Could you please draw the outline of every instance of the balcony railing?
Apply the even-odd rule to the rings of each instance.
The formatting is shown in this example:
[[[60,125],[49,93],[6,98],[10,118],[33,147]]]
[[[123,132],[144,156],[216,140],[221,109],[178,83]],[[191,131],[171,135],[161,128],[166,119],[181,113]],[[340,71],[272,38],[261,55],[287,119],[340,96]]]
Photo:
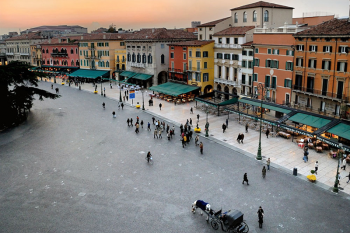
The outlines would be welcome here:
[[[172,68],[168,68],[169,73],[170,72],[179,73],[184,73],[187,71],[185,70]]]
[[[88,49],[94,51],[95,49],[95,47],[88,46]]]
[[[321,96],[327,98],[343,100],[347,102],[349,101],[349,97],[345,96],[347,95],[336,93],[328,92],[320,90],[317,90],[313,88],[307,88],[295,85],[293,85],[293,91],[297,92],[301,92],[312,95]]]
[[[134,62],[130,63],[131,68],[132,67],[145,68],[146,66],[146,64],[144,63],[137,63]]]
[[[237,44],[227,44],[215,43],[214,46],[214,48],[241,48],[241,45]]]
[[[67,57],[68,55],[68,53],[64,52],[55,52],[51,53],[51,56],[54,57]]]
[[[234,81],[220,78],[214,78],[214,82],[216,82],[226,84],[237,86],[238,86],[240,85],[238,81]]]
[[[88,59],[94,59],[101,58],[94,55],[85,55],[85,58]]]

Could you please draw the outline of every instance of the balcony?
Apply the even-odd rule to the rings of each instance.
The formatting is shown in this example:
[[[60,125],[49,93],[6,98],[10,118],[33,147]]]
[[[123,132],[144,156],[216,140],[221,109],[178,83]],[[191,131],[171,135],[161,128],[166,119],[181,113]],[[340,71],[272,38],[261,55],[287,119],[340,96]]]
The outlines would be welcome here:
[[[84,57],[87,59],[98,59],[96,58],[100,59],[101,58],[94,55],[85,55]]]
[[[30,56],[30,54],[28,53],[21,53],[18,55],[23,56]]]
[[[88,46],[88,50],[94,51],[95,49],[95,47]]]
[[[225,84],[230,85],[237,86],[235,87],[239,86],[239,82],[238,81],[234,81],[220,78],[214,78],[214,82]]]
[[[66,52],[55,52],[51,53],[51,56],[54,57],[67,57],[68,55],[68,53]]]
[[[168,68],[168,70],[169,72],[182,74],[186,72],[186,70],[184,71],[181,69]]]
[[[146,64],[144,63],[139,63],[131,62],[130,65],[132,67],[142,68],[146,68]]]
[[[14,56],[14,53],[7,52],[6,55],[7,56]]]
[[[296,92],[310,95],[322,97],[331,99],[335,99],[342,100],[346,102],[350,101],[349,100],[349,97],[343,94],[334,93],[330,92],[323,91],[321,90],[317,90],[313,88],[307,88],[295,85],[293,85],[293,91]]]
[[[241,47],[241,45],[237,44],[225,44],[215,43],[214,46],[214,48],[235,48],[240,49]]]

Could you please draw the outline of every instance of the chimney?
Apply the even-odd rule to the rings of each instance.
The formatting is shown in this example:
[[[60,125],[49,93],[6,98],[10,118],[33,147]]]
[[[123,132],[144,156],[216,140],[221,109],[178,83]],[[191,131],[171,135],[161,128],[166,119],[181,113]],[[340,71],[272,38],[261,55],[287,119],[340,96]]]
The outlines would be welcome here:
[[[61,38],[58,38],[58,42],[61,43]]]
[[[106,35],[103,35],[103,39],[106,39]]]
[[[81,40],[85,39],[83,37],[83,36],[81,36]]]
[[[50,36],[48,40],[49,44],[51,44],[51,38]]]

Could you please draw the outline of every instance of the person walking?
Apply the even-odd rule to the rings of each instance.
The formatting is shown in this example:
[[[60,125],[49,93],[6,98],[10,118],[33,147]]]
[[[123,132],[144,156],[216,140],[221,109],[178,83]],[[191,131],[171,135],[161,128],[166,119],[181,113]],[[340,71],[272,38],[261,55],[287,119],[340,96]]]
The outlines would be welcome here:
[[[227,126],[223,123],[222,127],[223,131],[223,133],[225,133],[226,127]]]
[[[126,100],[128,101],[128,96],[126,96]]]
[[[102,105],[103,107],[105,110],[105,105],[104,101]]]
[[[170,140],[170,133],[168,131],[167,136],[169,142]]]
[[[123,100],[125,103],[125,96],[123,96]]]
[[[259,228],[262,228],[263,220],[264,212],[261,206],[260,206],[257,212],[258,216]]]
[[[199,119],[200,115],[198,113],[197,115],[197,120],[199,123]]]
[[[158,133],[158,138],[162,138],[162,134],[161,136],[162,133],[162,130],[159,130]]]
[[[174,136],[175,134],[175,128],[174,124],[172,128],[173,134]]]
[[[195,138],[195,146],[198,146],[199,135],[198,137],[198,134]]]
[[[315,164],[315,173],[317,176],[318,166],[318,161],[316,161]]]
[[[348,179],[347,183],[349,183],[350,179],[350,171],[348,176],[345,176],[349,178]]]
[[[126,96],[126,89],[124,93],[125,95],[123,96]]]
[[[267,170],[270,170],[270,158],[268,158],[267,163]]]
[[[347,162],[345,158],[343,160],[341,169],[346,170],[346,168]]]
[[[192,127],[192,120],[191,117],[189,122]]]
[[[114,110],[112,113],[113,118],[116,118],[116,115]]]
[[[144,123],[142,119],[140,123],[142,128],[143,128],[143,125]]]
[[[125,104],[121,103],[122,111],[123,109],[124,105]]]
[[[133,120],[134,119],[130,118],[131,127],[133,127]]]
[[[228,117],[226,120],[226,128],[228,128]]]
[[[156,138],[156,136],[158,140],[158,133],[157,128],[155,128],[154,133],[154,138]]]
[[[244,181],[245,183],[246,181],[248,186],[249,184],[247,176],[247,173],[244,174],[242,185],[243,183],[244,185]]]
[[[150,131],[151,131],[150,124],[148,121],[148,126],[147,130]]]
[[[152,117],[153,125],[155,125],[155,117]]]
[[[136,123],[136,127],[135,132],[138,133],[139,133],[139,123]]]
[[[127,122],[129,128],[130,125],[130,121],[128,117]]]
[[[248,133],[248,124],[247,122],[245,127],[246,133]]]
[[[169,133],[169,129],[170,129],[169,125],[167,123],[166,132]]]
[[[53,89],[53,84],[51,84],[51,89]]]
[[[268,128],[266,131],[266,135],[268,139],[268,137],[270,132]]]
[[[159,105],[160,111],[162,107],[162,103],[160,103]]]
[[[158,130],[158,121],[157,122],[156,120],[155,125]]]
[[[139,117],[137,116],[136,121],[138,124],[139,120]]]
[[[308,161],[308,156],[309,152],[308,151],[304,151],[304,155],[303,159],[305,163]]]
[[[200,149],[200,153],[203,154],[203,143],[201,141],[199,145]]]
[[[263,166],[262,173],[262,177],[265,178],[266,174],[266,170],[265,166]]]
[[[193,108],[191,106],[190,110],[190,114],[193,114]]]

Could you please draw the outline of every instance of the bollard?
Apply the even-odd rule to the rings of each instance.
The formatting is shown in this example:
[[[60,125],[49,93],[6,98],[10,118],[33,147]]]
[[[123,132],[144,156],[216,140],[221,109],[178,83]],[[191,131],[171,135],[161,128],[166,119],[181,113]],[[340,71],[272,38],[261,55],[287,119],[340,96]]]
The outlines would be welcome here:
[[[293,175],[296,176],[297,176],[297,168],[294,168],[293,171]]]

